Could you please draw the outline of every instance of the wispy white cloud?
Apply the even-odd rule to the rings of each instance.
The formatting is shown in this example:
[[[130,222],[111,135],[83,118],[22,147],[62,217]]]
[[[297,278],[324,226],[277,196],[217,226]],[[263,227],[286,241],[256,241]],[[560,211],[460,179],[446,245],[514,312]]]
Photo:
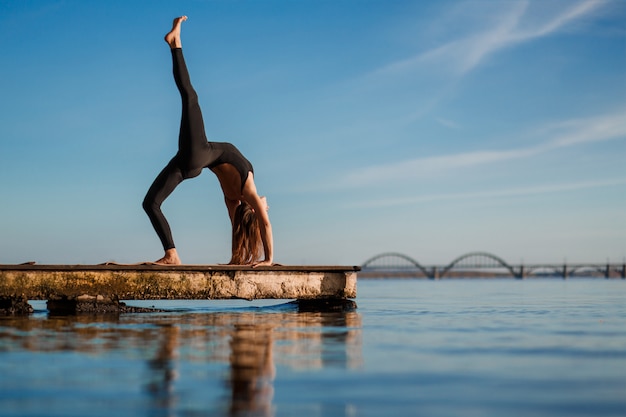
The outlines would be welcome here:
[[[526,31],[521,30],[517,35],[522,41],[530,40],[551,34],[559,30],[575,20],[582,18],[590,14],[600,7],[608,3],[606,0],[586,0],[573,5],[562,13],[555,16],[543,24],[539,24],[536,28]]]
[[[589,118],[571,120],[548,126],[541,130],[550,137],[543,142],[532,146],[503,150],[484,150],[453,154],[411,159],[389,164],[378,165],[362,168],[348,174],[339,184],[344,187],[356,187],[397,182],[403,180],[418,179],[435,173],[516,159],[526,158],[561,148],[601,141],[620,139],[626,139],[626,109],[615,113]]]
[[[347,204],[351,207],[358,207],[362,208],[367,207],[386,207],[442,201],[469,200],[510,197],[518,197],[576,191],[588,189],[622,186],[626,186],[626,178],[619,178],[615,179],[611,179],[570,183],[555,184],[503,189],[454,193],[448,193],[421,195],[391,199],[379,199],[353,202]]]
[[[406,59],[399,60],[386,65],[374,71],[370,76],[378,77],[395,76],[413,72],[429,64],[436,65],[437,70],[445,69],[459,76],[466,74],[478,66],[488,58],[497,52],[513,46],[551,35],[577,20],[584,18],[605,4],[606,0],[586,0],[574,4],[542,22],[528,22],[528,1],[512,2],[509,10],[496,19],[496,24],[483,30],[449,42]]]

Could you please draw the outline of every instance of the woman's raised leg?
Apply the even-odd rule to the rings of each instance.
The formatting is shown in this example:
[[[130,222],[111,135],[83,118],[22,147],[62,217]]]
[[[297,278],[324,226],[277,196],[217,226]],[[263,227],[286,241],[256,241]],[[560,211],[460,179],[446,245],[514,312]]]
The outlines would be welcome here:
[[[198,95],[192,85],[182,50],[181,45],[180,29],[182,22],[186,20],[185,16],[174,19],[173,29],[164,37],[171,49],[174,79],[181,96],[182,104],[182,111],[179,135],[179,148],[180,162],[187,173],[201,170],[207,163],[205,154],[207,143],[203,118],[198,99]]]

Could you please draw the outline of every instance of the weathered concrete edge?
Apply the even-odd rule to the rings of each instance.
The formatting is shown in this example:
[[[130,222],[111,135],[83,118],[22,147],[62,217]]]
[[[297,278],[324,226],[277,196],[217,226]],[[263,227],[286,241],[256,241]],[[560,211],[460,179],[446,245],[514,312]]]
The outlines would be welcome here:
[[[218,266],[210,269],[203,265],[203,270],[198,270],[199,266],[167,267],[148,265],[134,266],[90,266],[82,265],[61,267],[49,265],[39,265],[35,269],[33,265],[19,266],[20,268],[0,266],[0,296],[24,297],[34,300],[48,299],[52,297],[75,297],[86,294],[94,296],[100,295],[117,299],[249,299],[327,299],[356,298],[357,267],[279,267],[259,268]]]
[[[337,272],[352,271],[357,272],[361,270],[361,266],[321,265],[279,265],[255,267],[240,265],[196,265],[190,264],[169,266],[153,264],[128,264],[106,263],[94,265],[80,264],[46,264],[27,263],[23,264],[0,264],[0,271],[100,271],[104,270],[109,271],[178,271],[211,272],[254,271],[282,271],[302,273],[303,272]]]

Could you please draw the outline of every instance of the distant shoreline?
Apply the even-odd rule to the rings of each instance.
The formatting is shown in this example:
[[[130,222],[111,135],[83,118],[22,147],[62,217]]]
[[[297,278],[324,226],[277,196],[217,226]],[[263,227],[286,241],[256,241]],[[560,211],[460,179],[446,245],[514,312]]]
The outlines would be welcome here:
[[[396,272],[390,271],[362,271],[358,271],[358,279],[433,279],[433,278],[425,275],[420,271],[400,271]],[[456,271],[448,271],[444,277],[440,277],[435,279],[521,279],[510,274],[499,272]],[[522,279],[565,279],[561,273],[546,273],[542,274],[531,274],[527,275]],[[582,275],[568,274],[566,279],[587,278],[598,278],[607,279],[603,273],[595,273],[587,271]],[[608,279],[622,279],[621,275],[616,272],[612,272]]]

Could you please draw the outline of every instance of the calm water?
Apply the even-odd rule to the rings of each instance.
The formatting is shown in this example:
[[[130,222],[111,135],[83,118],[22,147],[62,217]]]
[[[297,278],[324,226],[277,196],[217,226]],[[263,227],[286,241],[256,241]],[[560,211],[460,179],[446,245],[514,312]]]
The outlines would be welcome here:
[[[347,313],[298,313],[292,307],[276,301],[253,302],[229,301],[134,303],[176,309],[170,313],[132,314],[115,317],[49,317],[42,302],[33,303],[38,312],[28,318],[0,318],[0,416],[19,416],[369,416],[626,416],[626,281],[598,279],[531,279],[522,281],[504,280],[358,280],[358,311]]]

